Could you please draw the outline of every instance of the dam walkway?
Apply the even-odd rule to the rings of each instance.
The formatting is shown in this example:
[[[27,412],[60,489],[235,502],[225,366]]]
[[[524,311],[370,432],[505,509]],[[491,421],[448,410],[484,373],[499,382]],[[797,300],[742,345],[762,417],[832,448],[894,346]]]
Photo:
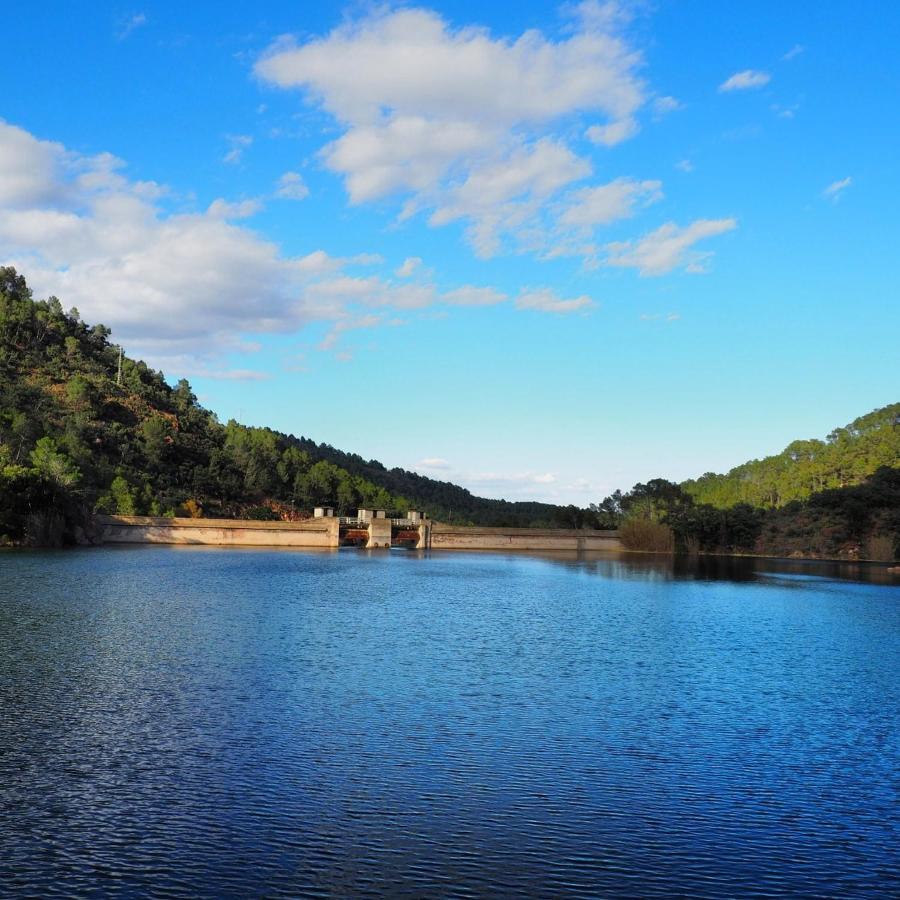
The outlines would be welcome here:
[[[411,549],[564,551],[615,551],[624,549],[616,531],[460,526],[434,522],[421,515],[401,517],[368,515],[368,510],[362,516],[344,517],[323,514],[300,522],[134,516],[96,516],[98,539],[104,543],[285,547],[334,549],[344,546],[382,549],[399,546]]]

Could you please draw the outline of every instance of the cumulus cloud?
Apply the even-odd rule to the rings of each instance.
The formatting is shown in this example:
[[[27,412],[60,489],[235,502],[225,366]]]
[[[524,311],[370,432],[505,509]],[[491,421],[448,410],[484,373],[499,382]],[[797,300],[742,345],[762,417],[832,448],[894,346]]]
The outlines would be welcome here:
[[[636,268],[641,276],[659,276],[679,268],[692,273],[703,273],[706,269],[706,263],[712,254],[708,251],[699,251],[692,249],[699,241],[731,231],[737,227],[736,219],[729,218],[716,220],[698,220],[685,227],[680,227],[673,223],[667,223],[636,241],[617,242],[606,245],[607,256],[606,265],[616,267]]]
[[[508,299],[508,295],[490,287],[480,287],[469,285],[465,285],[459,288],[446,292],[441,296],[441,300],[449,305],[468,306],[484,306],[495,305],[504,302]]]
[[[309,190],[302,177],[299,173],[291,171],[287,171],[279,178],[276,190],[276,196],[283,199],[300,200],[305,199],[309,194]]]
[[[0,120],[0,204],[5,208],[27,208],[31,205],[63,199],[63,195],[69,192],[69,187],[60,181],[60,172],[70,159],[63,146],[57,143],[37,140],[27,132]]]
[[[0,121],[0,264],[16,266],[27,277],[38,296],[53,294],[78,307],[87,320],[111,325],[117,338],[156,364],[219,378],[230,372],[215,361],[224,353],[247,350],[246,334],[295,331],[312,321],[334,322],[336,336],[349,329],[396,323],[389,310],[416,309],[440,302],[441,295],[430,281],[397,280],[372,269],[385,263],[376,253],[337,258],[320,249],[302,256],[285,256],[278,246],[240,222],[261,208],[260,200],[215,200],[202,212],[168,212],[165,188],[154,183],[129,180],[123,173],[124,163],[108,154],[81,156],[56,143],[40,140],[21,128]],[[491,289],[470,286],[449,293],[447,303],[491,297]]]
[[[560,225],[581,228],[608,224],[632,216],[637,205],[643,206],[656,202],[662,198],[662,182],[653,180],[639,181],[627,178],[620,178],[605,185],[577,190],[570,197],[567,207],[559,219]]]
[[[719,92],[729,92],[752,89],[762,87],[769,83],[771,77],[767,72],[748,69],[736,73],[732,75],[724,82],[719,87]]]
[[[590,174],[590,162],[577,156],[562,138],[573,121],[584,122],[589,140],[611,146],[637,132],[636,114],[645,102],[646,91],[638,73],[642,58],[623,37],[621,11],[615,3],[584,2],[575,8],[574,24],[559,40],[532,29],[516,37],[500,37],[480,27],[455,28],[437,13],[420,8],[379,11],[343,23],[328,34],[301,41],[285,37],[274,43],[256,64],[257,76],[279,87],[298,89],[335,119],[343,133],[321,150],[324,165],[342,177],[351,203],[365,203],[393,195],[406,197],[403,216],[430,210],[432,226],[465,219],[468,238],[483,257],[496,253],[505,233],[517,231],[559,189]]]
[[[533,250],[542,259],[546,260],[569,256],[581,256],[587,268],[596,268],[599,249],[595,241],[596,230],[633,216],[646,207],[663,199],[662,184],[659,180],[639,180],[631,178],[620,178],[605,184],[570,190],[551,205],[550,215],[545,215],[541,222],[535,223],[520,235],[520,243],[527,249]]]
[[[638,123],[632,118],[628,118],[604,125],[593,125],[586,129],[585,135],[592,143],[605,146],[611,147],[623,142],[638,133],[639,129]]]
[[[560,314],[570,313],[589,308],[594,305],[592,299],[585,295],[570,299],[562,299],[556,292],[549,288],[538,288],[540,289],[525,290],[520,293],[516,299],[515,304],[516,308],[522,310],[532,310]]]
[[[498,251],[503,235],[508,232],[515,232],[536,215],[540,207],[561,188],[590,173],[590,166],[563,145],[544,138],[531,147],[518,149],[504,160],[485,165],[470,173],[462,184],[447,191],[443,202],[430,217],[430,224],[441,225],[459,219],[466,219],[471,223],[468,229],[470,243],[480,257],[491,257]]]
[[[836,201],[841,197],[844,191],[852,185],[853,181],[852,176],[847,177],[830,183],[824,190],[822,194],[826,197]]]
[[[206,214],[213,218],[230,219],[242,219],[252,217],[264,207],[259,199],[250,199],[231,203],[223,198],[218,198],[210,204]]]
[[[675,164],[675,167],[680,171],[686,173],[690,173],[694,171],[694,165],[690,159],[682,159]]]

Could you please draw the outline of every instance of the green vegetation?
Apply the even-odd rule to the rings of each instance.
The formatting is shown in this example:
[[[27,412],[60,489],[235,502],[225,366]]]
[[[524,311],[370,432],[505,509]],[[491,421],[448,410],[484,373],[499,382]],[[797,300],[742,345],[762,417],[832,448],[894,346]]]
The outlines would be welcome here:
[[[696,502],[724,509],[743,503],[762,508],[779,508],[795,501],[803,501],[821,492],[861,484],[881,467],[897,467],[900,461],[900,403],[884,407],[859,418],[843,428],[834,429],[825,440],[799,440],[792,443],[777,455],[746,463],[723,475],[708,473],[697,479],[685,482],[682,487]]]
[[[617,492],[591,508],[604,527],[620,527],[633,520],[660,523],[671,529],[677,548],[689,552],[734,552],[773,555],[799,555],[892,560],[900,544],[900,404],[892,404],[861,417],[843,428],[836,429],[824,440],[793,441],[781,454],[746,463],[723,475],[709,473],[679,485],[660,479],[637,485],[628,493]],[[639,529],[622,535],[633,549],[646,549]]]
[[[10,268],[0,268],[0,541],[57,544],[89,539],[93,512],[286,519],[301,517],[316,505],[333,504],[344,514],[362,506],[394,510],[423,509],[433,517],[489,525],[550,525],[558,507],[537,503],[511,503],[474,497],[467,490],[336,450],[329,445],[231,421],[224,425],[198,403],[187,380],[171,387],[160,373],[124,355],[118,384],[119,348],[111,344],[107,327],[83,323],[76,309],[65,312],[58,298],[35,302],[24,278]]]
[[[465,524],[620,529],[628,547],[660,551],[761,553],[891,560],[900,550],[900,403],[877,410],[830,434],[825,441],[796,441],[776,456],[743,464],[724,475],[708,474],[680,485],[657,478],[586,509],[478,498],[457,485],[428,478],[304,438],[219,420],[199,404],[185,379],[173,387],[144,363],[122,356],[119,384],[119,348],[109,343],[110,330],[82,322],[76,309],[65,312],[56,298],[35,302],[23,278],[10,268],[0,268],[0,541],[57,544],[90,539],[93,512],[133,514],[290,519],[306,516],[314,505],[332,504],[343,514],[362,506],[395,510],[422,509],[435,519]]]

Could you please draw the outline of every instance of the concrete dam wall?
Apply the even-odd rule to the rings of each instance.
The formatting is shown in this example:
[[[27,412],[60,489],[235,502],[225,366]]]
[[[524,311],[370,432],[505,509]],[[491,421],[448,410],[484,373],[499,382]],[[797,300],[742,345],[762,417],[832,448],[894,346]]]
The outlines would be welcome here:
[[[97,521],[102,543],[150,543],[192,545],[290,547],[331,548],[339,546],[339,519],[315,519],[296,523],[282,522],[127,516],[98,516]]]
[[[134,516],[97,516],[98,533],[102,543],[112,543],[319,548],[338,548],[342,542],[342,525],[339,517],[320,517],[300,522],[201,519]],[[417,547],[441,550],[497,550],[574,551],[623,550],[617,532],[554,529],[464,527],[436,523],[419,524]],[[386,547],[391,543],[390,519],[369,523],[371,546]]]
[[[486,550],[595,551],[624,549],[617,532],[559,529],[501,528],[451,526],[446,524],[433,523],[431,535],[431,547],[437,549]]]

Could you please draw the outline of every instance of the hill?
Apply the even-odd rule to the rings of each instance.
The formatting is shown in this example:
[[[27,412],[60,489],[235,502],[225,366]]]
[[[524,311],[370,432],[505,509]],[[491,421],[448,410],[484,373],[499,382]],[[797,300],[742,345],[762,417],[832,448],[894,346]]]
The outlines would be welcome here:
[[[797,440],[788,445],[780,454],[745,463],[722,475],[708,473],[695,480],[684,481],[681,487],[699,503],[705,503],[721,509],[743,503],[764,508],[782,507],[794,501],[805,500],[819,492],[859,485],[883,466],[894,467],[900,465],[900,402],[876,410],[832,431],[825,439]]]
[[[678,484],[660,478],[636,485],[627,493],[617,491],[591,510],[605,527],[619,527],[624,543],[634,549],[737,553],[892,561],[900,551],[900,404],[891,404],[861,417],[822,440],[797,440],[777,455],[745,463],[722,475],[710,474]]]
[[[474,524],[518,526],[566,524],[565,510],[543,503],[517,503],[476,497],[463,488],[337,450],[329,445],[231,421],[224,424],[198,403],[187,380],[170,387],[161,373],[122,354],[110,341],[110,331],[102,325],[87,325],[75,309],[66,312],[57,298],[35,301],[23,277],[10,268],[0,268],[0,540],[57,543],[83,539],[94,511],[126,514],[227,516],[288,519],[302,516],[316,505],[333,504],[344,514],[362,506],[394,510],[423,509],[433,517]]]
[[[89,539],[93,512],[282,519],[303,518],[317,505],[332,504],[345,514],[361,506],[396,510],[421,509],[437,520],[496,526],[619,527],[632,548],[703,552],[732,552],[893,560],[900,548],[900,403],[873,411],[820,440],[793,441],[781,454],[743,464],[723,475],[709,473],[678,485],[659,478],[614,494],[589,509],[479,498],[460,487],[339,450],[328,444],[231,421],[224,424],[200,405],[185,379],[171,387],[160,373],[120,352],[104,325],[87,325],[75,309],[66,312],[58,299],[34,300],[23,276],[0,266],[0,542],[58,544]]]

